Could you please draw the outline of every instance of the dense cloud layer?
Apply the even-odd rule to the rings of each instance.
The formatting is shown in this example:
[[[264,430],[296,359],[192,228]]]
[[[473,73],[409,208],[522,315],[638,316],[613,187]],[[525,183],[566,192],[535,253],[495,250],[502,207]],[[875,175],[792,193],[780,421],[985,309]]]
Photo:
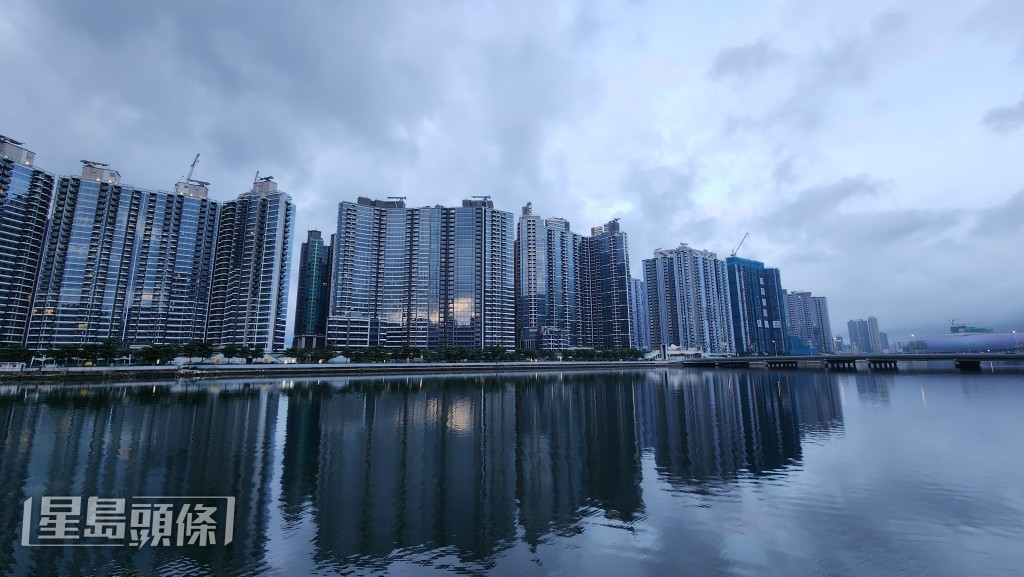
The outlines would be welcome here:
[[[876,315],[892,337],[943,331],[949,318],[1002,329],[1024,329],[1024,266],[1019,247],[1024,243],[1024,99],[1024,3],[1014,0],[968,0],[940,8],[926,0],[816,2],[797,0],[710,6],[669,1],[481,2],[467,0],[342,3],[308,0],[286,3],[183,0],[175,2],[9,0],[0,14],[0,47],[5,57],[5,89],[0,92],[0,132],[28,143],[40,165],[60,173],[76,172],[80,158],[109,162],[133,185],[169,189],[200,151],[199,178],[213,182],[213,196],[227,200],[247,188],[257,170],[272,176],[299,204],[297,243],[309,228],[333,231],[337,201],[363,196],[407,195],[410,205],[452,204],[469,195],[492,194],[497,205],[515,213],[528,200],[542,216],[564,216],[581,232],[618,216],[629,235],[634,274],[654,248],[686,243],[727,255],[747,230],[751,233],[740,254],[782,267],[785,286],[829,296],[835,332],[843,334],[846,319]]]

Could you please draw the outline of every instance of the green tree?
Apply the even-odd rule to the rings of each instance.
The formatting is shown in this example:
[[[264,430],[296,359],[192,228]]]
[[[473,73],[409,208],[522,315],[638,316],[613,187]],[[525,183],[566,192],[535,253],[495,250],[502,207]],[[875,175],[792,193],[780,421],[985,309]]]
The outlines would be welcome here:
[[[33,355],[32,352],[23,346],[15,344],[8,344],[6,345],[0,345],[0,362],[21,362],[28,363]]]
[[[194,340],[183,345],[181,351],[184,356],[196,358],[208,358],[214,355],[214,347],[210,342]]]

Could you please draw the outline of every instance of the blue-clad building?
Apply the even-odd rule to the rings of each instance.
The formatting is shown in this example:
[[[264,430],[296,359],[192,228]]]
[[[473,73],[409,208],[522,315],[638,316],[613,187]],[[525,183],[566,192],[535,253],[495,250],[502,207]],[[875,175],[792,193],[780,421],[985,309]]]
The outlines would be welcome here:
[[[174,192],[156,191],[141,191],[137,229],[124,334],[124,341],[133,348],[154,344],[178,344],[204,340],[206,335],[219,204],[209,199],[207,184],[196,181],[177,182]]]
[[[789,353],[788,327],[785,311],[786,304],[783,294],[779,269],[765,267],[764,262],[732,256],[726,259],[727,266],[735,348],[738,354],[753,355],[776,355]]]
[[[325,345],[326,330],[330,292],[330,283],[332,244],[325,244],[320,230],[310,230],[307,234],[307,241],[302,244],[300,250],[298,282],[296,304],[293,346],[299,348],[318,348]]]
[[[34,166],[35,154],[24,148],[22,143],[0,135],[0,222],[0,344],[23,344],[29,324],[33,291],[46,233],[47,219],[54,189],[54,175]]]
[[[41,349],[85,343],[94,343],[110,338],[121,339],[131,279],[133,250],[139,219],[142,191],[120,182],[120,174],[103,164],[84,161],[81,176],[62,176],[57,183],[55,202],[36,291],[27,342],[28,348]]]

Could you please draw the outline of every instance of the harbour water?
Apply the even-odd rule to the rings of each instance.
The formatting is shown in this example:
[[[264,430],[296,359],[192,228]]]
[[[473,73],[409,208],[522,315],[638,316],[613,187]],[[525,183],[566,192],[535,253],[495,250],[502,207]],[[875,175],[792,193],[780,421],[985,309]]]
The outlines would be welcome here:
[[[8,386],[0,390],[0,575],[439,575],[449,573],[511,575],[879,575],[1020,575],[1024,564],[1024,377],[1020,374],[906,374],[658,369],[626,372],[554,373],[276,381],[207,381],[106,386]],[[25,502],[51,496],[120,497],[212,495],[235,497],[233,543],[198,546],[41,547],[23,544]]]

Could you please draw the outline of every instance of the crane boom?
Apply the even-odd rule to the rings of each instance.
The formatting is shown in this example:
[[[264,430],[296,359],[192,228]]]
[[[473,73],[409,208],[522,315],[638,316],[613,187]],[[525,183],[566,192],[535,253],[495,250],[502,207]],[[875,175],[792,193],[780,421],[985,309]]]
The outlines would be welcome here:
[[[740,242],[732,252],[731,251],[731,256],[735,257],[745,241],[749,235],[748,231],[743,237]]]
[[[191,164],[190,169],[186,178],[186,182],[191,181],[195,169],[199,159],[200,154],[198,152]]]

